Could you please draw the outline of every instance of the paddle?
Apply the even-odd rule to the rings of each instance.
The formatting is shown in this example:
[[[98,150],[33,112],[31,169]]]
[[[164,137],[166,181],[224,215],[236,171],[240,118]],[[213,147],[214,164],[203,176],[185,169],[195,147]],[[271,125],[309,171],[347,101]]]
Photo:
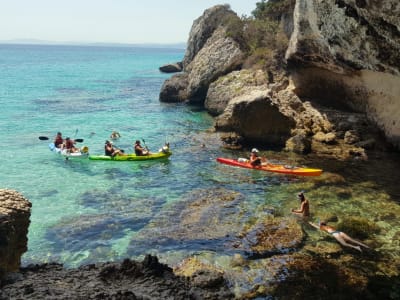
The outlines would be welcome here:
[[[149,151],[149,149],[146,144],[145,140],[142,138],[142,140],[144,144],[146,150]]]
[[[38,136],[39,140],[49,140],[49,137],[45,136],[39,136],[39,138]],[[74,141],[79,142],[80,142],[80,143],[84,141],[84,139],[77,138],[79,139],[74,139]]]

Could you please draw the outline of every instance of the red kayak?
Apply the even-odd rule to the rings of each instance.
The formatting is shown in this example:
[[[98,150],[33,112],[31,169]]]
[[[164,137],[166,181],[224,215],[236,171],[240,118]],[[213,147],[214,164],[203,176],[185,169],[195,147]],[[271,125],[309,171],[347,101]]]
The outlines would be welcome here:
[[[249,161],[247,160],[240,159],[240,161],[235,159],[223,158],[217,158],[216,160],[220,163],[239,167],[252,169],[265,171],[285,174],[303,176],[317,176],[321,175],[323,171],[322,169],[318,169],[299,167],[291,166],[276,164],[267,164],[259,166],[255,166],[251,165]]]

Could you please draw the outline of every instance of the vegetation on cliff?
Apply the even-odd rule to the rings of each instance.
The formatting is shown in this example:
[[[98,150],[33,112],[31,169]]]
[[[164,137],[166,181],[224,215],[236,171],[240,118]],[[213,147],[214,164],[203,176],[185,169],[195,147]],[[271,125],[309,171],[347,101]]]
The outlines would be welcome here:
[[[247,57],[244,63],[244,68],[255,67],[260,69],[276,71],[283,68],[285,64],[284,57],[289,41],[289,32],[285,32],[284,26],[282,26],[282,19],[287,17],[290,18],[289,14],[293,11],[295,0],[271,0],[269,1],[263,0],[256,3],[256,7],[251,16],[243,16],[240,20],[236,18],[229,18],[228,25],[227,35],[236,40],[247,53]]]

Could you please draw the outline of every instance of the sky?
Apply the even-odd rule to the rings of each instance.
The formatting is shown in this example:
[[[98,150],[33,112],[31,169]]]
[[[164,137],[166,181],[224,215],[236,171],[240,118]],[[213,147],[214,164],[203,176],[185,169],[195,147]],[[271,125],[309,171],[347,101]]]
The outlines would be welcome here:
[[[253,0],[214,1],[209,0],[78,0],[0,0],[0,41],[21,40],[38,40],[58,42],[113,43],[126,43],[130,44],[143,43],[183,43],[187,41],[193,21],[202,15],[204,10],[218,4],[229,4],[233,10],[240,16],[246,15],[250,16],[259,1]]]

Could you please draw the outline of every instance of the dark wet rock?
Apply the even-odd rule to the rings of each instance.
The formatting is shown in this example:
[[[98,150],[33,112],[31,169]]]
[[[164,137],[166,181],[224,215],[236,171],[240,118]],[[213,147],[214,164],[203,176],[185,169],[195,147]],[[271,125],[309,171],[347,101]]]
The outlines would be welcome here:
[[[27,251],[27,241],[28,228],[30,223],[31,203],[19,193],[15,191],[6,189],[0,189],[0,281],[4,274],[17,270],[19,268],[22,254]]]
[[[160,67],[159,68],[160,71],[166,73],[172,73],[181,72],[183,70],[183,66],[182,62],[175,62],[177,63],[172,63],[164,65]]]
[[[295,249],[299,248],[302,243],[304,236],[300,225],[295,220],[291,219],[275,217],[270,216],[270,217],[260,220],[255,224],[238,235],[239,241],[236,242],[235,248],[244,250],[248,257],[253,258],[268,257],[280,253],[286,253]]]
[[[225,281],[219,274],[207,273],[199,274],[190,278],[176,276],[168,266],[159,262],[156,256],[146,255],[142,262],[134,261],[127,259],[120,263],[106,263],[86,265],[76,269],[64,269],[60,264],[53,264],[33,265],[20,269],[19,276],[9,276],[3,285],[0,294],[0,299],[144,299],[233,299],[233,295],[229,290]]]
[[[273,285],[269,291],[271,296],[277,299],[356,299],[368,298],[372,295],[366,289],[368,282],[367,278],[363,273],[355,272],[341,264],[337,259],[327,259],[319,257],[313,257],[305,255],[294,255],[286,266],[282,268],[278,275],[286,279]]]
[[[240,149],[244,146],[242,146],[244,140],[242,136],[239,135],[235,132],[226,132],[221,134],[220,138],[223,142],[224,143],[223,146],[228,149],[233,149],[235,150]]]
[[[300,154],[306,154],[311,152],[311,142],[310,138],[309,138],[303,134],[299,134],[290,138],[286,141],[285,150],[293,152]]]
[[[159,101],[170,103],[187,101],[188,97],[187,89],[188,83],[188,74],[176,74],[164,82],[159,95]]]

